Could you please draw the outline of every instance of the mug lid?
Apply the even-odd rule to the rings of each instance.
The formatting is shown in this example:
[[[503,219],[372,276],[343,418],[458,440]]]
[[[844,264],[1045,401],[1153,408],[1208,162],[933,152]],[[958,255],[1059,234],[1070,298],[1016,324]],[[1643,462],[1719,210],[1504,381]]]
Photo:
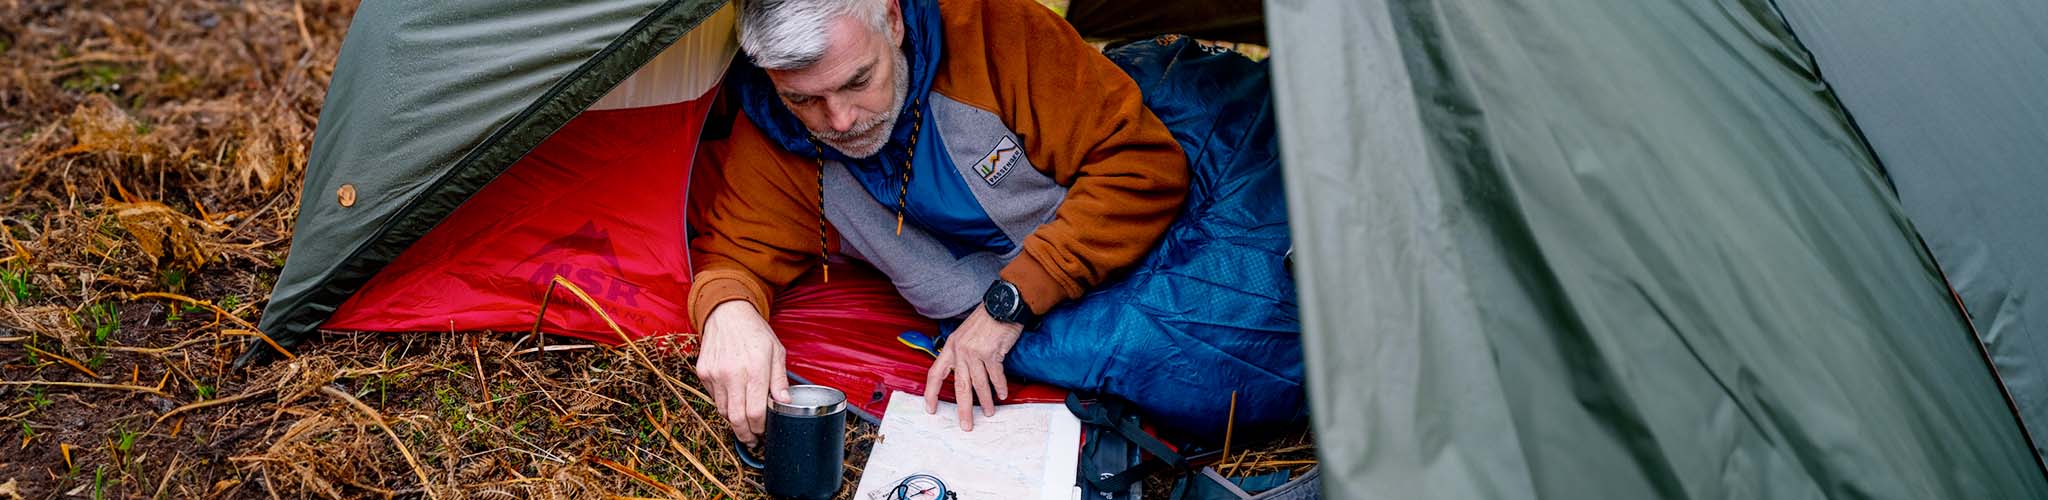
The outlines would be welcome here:
[[[829,387],[814,385],[798,385],[789,387],[790,401],[786,403],[770,400],[769,409],[776,413],[791,416],[820,416],[834,414],[844,410],[846,403],[846,397],[841,391]]]

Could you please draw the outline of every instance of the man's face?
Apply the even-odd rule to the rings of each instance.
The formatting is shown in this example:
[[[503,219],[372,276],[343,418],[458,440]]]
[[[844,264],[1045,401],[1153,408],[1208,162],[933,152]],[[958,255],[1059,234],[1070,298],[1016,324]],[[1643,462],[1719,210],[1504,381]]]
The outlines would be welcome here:
[[[821,61],[807,68],[785,71],[771,70],[767,71],[784,103],[819,140],[851,157],[862,158],[874,155],[886,143],[907,93],[907,59],[899,47],[902,36],[901,20],[891,1],[891,31],[877,32],[854,16],[842,16],[831,24],[827,49]]]

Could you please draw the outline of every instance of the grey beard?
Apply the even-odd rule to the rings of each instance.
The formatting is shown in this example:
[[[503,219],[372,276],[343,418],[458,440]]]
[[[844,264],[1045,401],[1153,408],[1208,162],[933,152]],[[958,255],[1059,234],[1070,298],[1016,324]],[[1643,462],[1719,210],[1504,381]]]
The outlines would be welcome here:
[[[847,133],[812,130],[812,134],[827,145],[852,158],[867,158],[876,155],[888,141],[907,96],[910,76],[906,56],[898,50],[893,61],[894,71],[893,97],[888,111],[855,126]]]

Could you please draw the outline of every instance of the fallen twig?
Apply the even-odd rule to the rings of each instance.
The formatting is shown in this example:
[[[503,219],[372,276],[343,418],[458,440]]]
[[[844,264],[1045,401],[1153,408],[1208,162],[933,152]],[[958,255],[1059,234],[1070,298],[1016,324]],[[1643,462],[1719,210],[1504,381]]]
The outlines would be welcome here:
[[[668,497],[672,499],[682,498],[680,490],[659,481],[651,477],[618,463],[597,456],[587,456],[586,459],[654,488]]]
[[[708,470],[695,454],[682,445],[667,429],[666,418],[659,420],[655,419],[651,413],[642,407],[643,415],[661,436],[699,472],[722,492],[727,496],[736,496],[727,486]]]
[[[1222,461],[1217,468],[1219,472],[1227,475],[1231,467],[1230,456],[1230,451],[1235,419],[1235,408],[1237,400],[1237,392],[1233,390],[1230,395],[1228,414],[1226,421],[1225,435],[1223,445]]]
[[[554,352],[580,350],[594,349],[599,346],[587,344],[568,344],[564,345],[550,345],[525,349],[510,353],[509,356],[520,356],[540,352]]]
[[[684,402],[685,406],[681,412],[688,415],[700,425],[715,442],[719,449],[725,449],[727,445],[724,435],[729,431],[714,424],[688,406],[687,402]],[[665,420],[668,416],[669,412],[665,402],[659,405]]]
[[[112,346],[106,349],[118,352],[122,352],[146,354],[158,355],[181,349],[192,344],[213,340],[211,338],[196,338],[188,339],[169,346],[157,348],[150,348],[119,346]]]
[[[675,380],[653,363],[643,350],[637,345],[593,298],[579,287],[560,275],[554,275],[552,281],[569,291],[599,316],[616,335],[641,364],[662,381],[664,386],[680,400],[687,401],[681,391],[686,390],[704,401],[713,401],[708,395]]]
[[[155,422],[160,423],[173,416],[184,412],[233,403],[265,395],[275,390],[275,388],[264,388],[230,397],[213,399],[195,402],[175,408],[157,418]]]
[[[28,381],[0,381],[0,385],[12,385],[31,386],[36,385],[118,390],[141,392],[170,399],[177,399],[172,396],[156,388],[143,387],[130,385],[108,384],[80,382],[66,382],[30,380]]]
[[[122,293],[122,298],[126,300],[132,300],[150,298],[171,300],[183,302],[197,306],[207,308],[219,315],[219,318],[231,320],[249,330],[257,330],[257,327],[249,322],[231,314],[209,301],[192,298],[184,295],[164,292],[146,292],[142,293]]]
[[[91,378],[96,379],[102,378],[95,372],[76,360],[35,347],[32,345],[25,345],[23,347],[32,352],[44,356],[52,358],[81,372]]]
[[[1240,465],[1246,468],[1251,468],[1255,469],[1264,468],[1274,468],[1301,465],[1318,465],[1320,461],[1314,460],[1274,460],[1272,461],[1266,461],[1248,462]]]
[[[160,481],[159,485],[155,492],[150,498],[163,498],[165,492],[172,477],[176,474],[181,456],[177,455],[173,455],[170,463],[166,470],[164,477]]]
[[[491,403],[492,397],[491,390],[488,380],[489,378],[484,366],[481,362],[480,354],[477,347],[476,338],[473,336],[467,339],[475,366],[477,384],[484,397],[485,410],[490,411],[496,406]],[[454,324],[452,320],[450,322],[451,336],[454,329]]]
[[[249,336],[257,338],[278,352],[285,356],[288,360],[292,359],[296,359],[296,356],[278,344],[266,334],[259,331],[252,330],[226,329],[221,332],[223,335],[236,336]]]
[[[417,459],[403,441],[385,422],[380,413],[363,403],[353,396],[331,386],[324,386],[320,389],[322,393],[347,403],[376,423],[390,438],[411,467],[421,482],[421,486],[428,497],[438,500],[438,496],[430,486],[432,482]]]

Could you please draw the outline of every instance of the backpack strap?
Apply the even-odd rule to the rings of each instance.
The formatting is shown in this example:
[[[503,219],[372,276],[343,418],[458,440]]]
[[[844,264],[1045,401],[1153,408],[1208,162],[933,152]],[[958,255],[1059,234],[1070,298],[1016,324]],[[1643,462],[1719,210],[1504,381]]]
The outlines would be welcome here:
[[[1110,432],[1094,434],[1097,438],[1113,435],[1136,445],[1157,460],[1144,460],[1126,469],[1118,471],[1091,470],[1095,464],[1091,461],[1083,461],[1081,476],[1099,491],[1123,491],[1144,478],[1165,470],[1184,470],[1189,467],[1186,458],[1159,439],[1144,431],[1130,402],[1112,397],[1100,397],[1085,400],[1078,393],[1069,393],[1065,403],[1068,408],[1084,424]]]

